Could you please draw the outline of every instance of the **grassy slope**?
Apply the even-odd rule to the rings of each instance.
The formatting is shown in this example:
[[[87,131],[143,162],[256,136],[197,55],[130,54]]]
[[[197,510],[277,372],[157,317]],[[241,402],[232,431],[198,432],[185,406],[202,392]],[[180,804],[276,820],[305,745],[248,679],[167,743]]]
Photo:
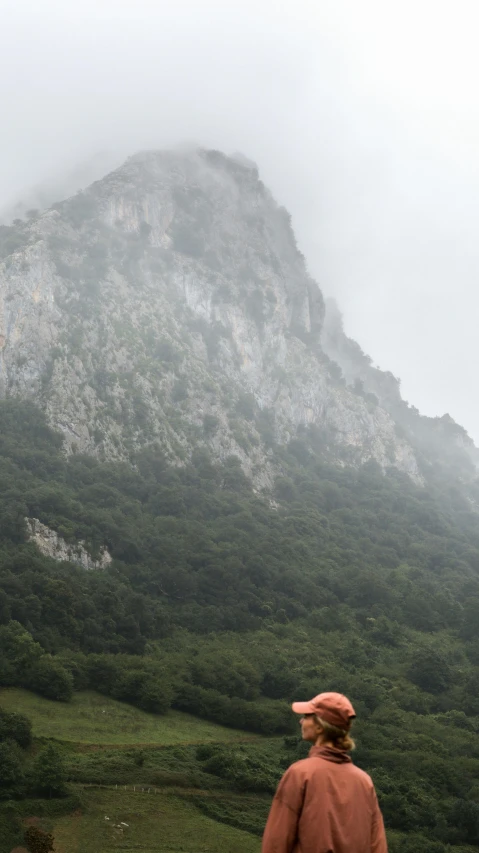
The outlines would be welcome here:
[[[62,817],[41,819],[40,825],[54,833],[56,853],[110,853],[120,849],[125,852],[140,850],[144,853],[156,853],[160,849],[165,853],[202,853],[258,853],[261,841],[258,837],[209,817],[193,803],[188,792],[164,790],[155,794],[134,793],[131,783],[127,790],[77,786],[70,786],[81,798],[82,808]],[[117,748],[130,744],[133,749],[149,743],[162,753],[161,746],[170,747],[201,743],[259,739],[179,712],[171,712],[165,716],[156,716],[88,691],[76,694],[70,704],[53,702],[21,689],[2,689],[0,693],[0,705],[8,710],[23,713],[31,719],[35,738],[52,738],[81,748],[74,759],[80,769],[89,759],[90,751],[83,755],[82,751],[87,744],[104,745],[104,750],[92,755],[123,755],[124,751]],[[242,796],[229,795],[235,812],[242,809]],[[113,828],[122,821],[130,825],[120,833]],[[138,779],[133,777],[132,782],[141,780],[146,770],[136,768]]]
[[[176,853],[180,851],[187,853],[258,853],[261,840],[248,833],[217,822],[205,816],[190,803],[173,794],[150,795],[126,791],[92,790],[84,794],[85,809],[72,816],[64,816],[56,821],[53,828],[56,853],[112,853],[117,850],[128,851],[140,850],[144,853]],[[130,825],[121,832],[114,827],[122,821]]]
[[[250,735],[212,724],[178,712],[170,712],[166,717],[153,715],[89,691],[76,694],[69,704],[52,702],[20,689],[2,689],[0,693],[0,705],[9,710],[26,714],[32,720],[34,737],[52,738],[70,745],[64,758],[76,769],[70,789],[74,796],[79,796],[82,807],[67,815],[43,817],[39,824],[54,833],[56,853],[110,853],[114,851],[152,853],[229,853],[260,853],[260,837],[236,826],[254,826],[256,833],[261,832],[272,798],[267,794],[242,794],[224,790],[202,790],[201,780],[189,775],[185,746],[200,743],[252,740]],[[134,757],[147,744],[156,747],[146,754],[145,763],[136,767]],[[167,785],[154,793],[133,792],[133,783],[139,786]],[[400,849],[402,833],[388,832],[393,853]],[[97,769],[103,781],[113,787],[89,787],[87,782],[94,781]],[[22,815],[36,813],[37,803],[20,803]],[[277,740],[256,737],[262,748],[277,748]],[[451,853],[472,853],[476,848],[450,846]],[[130,824],[120,832],[113,830],[121,821]],[[61,801],[45,802],[46,806],[61,806]],[[184,770],[185,778],[178,781],[179,772]],[[127,757],[123,747],[131,746]],[[118,790],[112,786],[117,780]]]
[[[181,712],[171,711],[163,716],[148,713],[123,703],[90,691],[75,693],[70,703],[58,703],[21,689],[9,688],[0,690],[0,705],[7,710],[25,714],[32,722],[34,736],[52,738],[68,742],[91,744],[129,745],[154,744],[168,746],[212,742],[228,742],[239,739],[246,740],[254,739],[255,735],[250,735],[199,719]]]

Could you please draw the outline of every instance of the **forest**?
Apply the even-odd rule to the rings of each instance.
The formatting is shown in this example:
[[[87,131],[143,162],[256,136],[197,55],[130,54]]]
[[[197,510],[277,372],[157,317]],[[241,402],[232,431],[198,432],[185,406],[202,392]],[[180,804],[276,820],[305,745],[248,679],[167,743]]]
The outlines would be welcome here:
[[[356,761],[373,776],[388,828],[406,833],[400,852],[440,853],[479,845],[479,532],[474,504],[446,475],[423,487],[392,470],[384,473],[372,462],[359,469],[336,466],[321,457],[316,436],[306,430],[277,452],[281,470],[272,495],[255,493],[235,456],[218,463],[198,449],[183,466],[171,466],[157,447],[135,452],[130,464],[103,462],[84,455],[63,456],[61,439],[35,405],[10,398],[0,402],[0,687],[21,687],[66,704],[77,691],[91,689],[161,716],[173,708],[228,726],[277,738],[281,760],[268,748],[260,769],[253,755],[227,783],[272,793],[285,765],[303,753],[289,702],[332,689],[349,694],[358,712]],[[18,800],[39,795],[40,766],[48,766],[54,797],[67,796],[57,755],[50,750],[31,762],[28,719],[0,713],[1,766],[12,768],[0,780],[0,798]],[[90,570],[43,556],[27,538],[26,518],[37,518],[69,542],[85,541],[93,556],[105,545],[113,558],[107,569]],[[226,762],[207,749],[195,759],[220,777]]]

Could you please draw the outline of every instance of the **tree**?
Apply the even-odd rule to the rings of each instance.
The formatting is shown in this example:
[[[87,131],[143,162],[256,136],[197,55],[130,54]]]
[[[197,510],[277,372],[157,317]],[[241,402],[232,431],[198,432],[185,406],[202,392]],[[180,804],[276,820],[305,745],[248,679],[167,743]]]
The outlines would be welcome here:
[[[43,654],[43,650],[39,644],[34,641],[30,633],[18,622],[12,620],[6,625],[0,626],[0,684],[7,686],[22,685],[29,669],[36,664]]]
[[[53,744],[50,744],[40,752],[35,761],[33,771],[33,782],[35,790],[43,796],[54,797],[60,797],[64,795],[66,791],[65,784],[65,773],[63,761],[61,754]]]
[[[405,853],[416,853],[420,850],[423,853],[446,853],[446,847],[439,841],[415,834],[410,834],[408,833],[406,837],[402,838],[398,846],[392,853]]]
[[[191,676],[194,684],[213,689],[227,696],[248,699],[255,699],[259,696],[260,678],[258,671],[247,661],[231,652],[216,652],[208,654],[200,654],[193,661],[191,667]]]
[[[285,660],[280,659],[272,664],[265,670],[261,684],[261,691],[264,696],[275,699],[286,699],[291,696],[297,684],[297,679],[291,672]]]
[[[9,740],[14,740],[21,748],[27,748],[31,743],[31,722],[27,718],[20,714],[16,713],[10,713],[0,708],[0,743]]]
[[[112,693],[120,677],[120,665],[113,657],[104,655],[96,655],[88,657],[88,669],[90,685],[93,689],[97,690],[102,693],[108,694]]]
[[[70,701],[73,690],[73,676],[61,664],[49,655],[45,655],[36,663],[32,669],[28,679],[28,686],[33,690],[48,698],[58,701]]]
[[[142,709],[159,714],[164,714],[170,709],[173,696],[173,691],[169,684],[164,682],[164,680],[151,677],[145,681],[140,691],[138,699],[138,703]]]
[[[466,640],[472,640],[479,636],[479,600],[476,596],[465,602],[463,613],[463,622],[460,631],[461,637]]]
[[[0,744],[0,799],[8,799],[19,796],[24,792],[25,777],[23,768],[22,753],[17,743],[12,740],[8,740]]]
[[[408,671],[408,676],[410,680],[424,690],[430,693],[437,694],[443,692],[451,685],[453,678],[453,673],[451,668],[444,656],[440,652],[427,648],[418,649],[413,653]]]
[[[457,826],[461,834],[463,840],[473,845],[477,845],[479,841],[479,805],[475,802],[462,799],[458,799],[453,807],[450,820],[453,825]]]
[[[54,850],[54,839],[52,834],[45,832],[38,828],[31,825],[25,832],[25,842],[30,852],[31,853],[49,853]]]

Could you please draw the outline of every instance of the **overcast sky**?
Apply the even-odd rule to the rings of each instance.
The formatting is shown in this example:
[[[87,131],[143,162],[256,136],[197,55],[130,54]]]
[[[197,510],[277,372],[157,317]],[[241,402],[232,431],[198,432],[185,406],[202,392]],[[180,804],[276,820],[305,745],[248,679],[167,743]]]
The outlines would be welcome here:
[[[374,363],[402,378],[403,397],[429,415],[449,413],[479,442],[479,407],[476,401],[477,322],[479,315],[479,71],[477,0],[254,0],[77,0],[0,0],[0,110],[0,208],[28,195],[30,187],[62,178],[98,152],[93,173],[139,149],[192,142],[246,154],[258,163],[265,183],[292,213],[299,243],[325,294],[335,296],[345,316],[346,331],[372,356]],[[78,172],[79,186],[90,169]]]

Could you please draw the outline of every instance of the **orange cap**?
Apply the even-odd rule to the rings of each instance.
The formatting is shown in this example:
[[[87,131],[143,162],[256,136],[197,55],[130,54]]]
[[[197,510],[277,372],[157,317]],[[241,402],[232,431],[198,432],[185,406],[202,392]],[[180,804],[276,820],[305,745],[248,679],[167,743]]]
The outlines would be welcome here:
[[[307,702],[296,702],[292,704],[293,711],[298,714],[316,714],[330,724],[343,729],[349,729],[352,721],[356,716],[353,706],[347,697],[341,694],[332,692],[327,692],[318,695]]]

